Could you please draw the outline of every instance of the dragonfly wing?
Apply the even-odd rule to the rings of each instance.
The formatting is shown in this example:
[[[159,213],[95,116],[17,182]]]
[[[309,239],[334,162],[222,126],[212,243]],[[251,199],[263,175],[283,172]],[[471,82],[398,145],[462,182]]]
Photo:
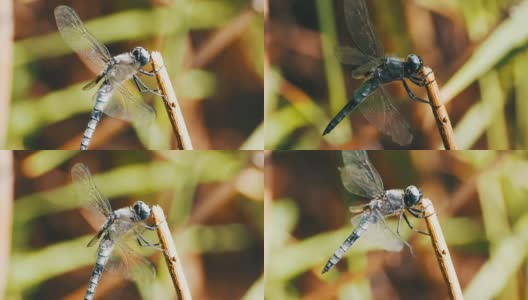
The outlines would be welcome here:
[[[349,210],[350,212],[355,214],[360,213],[362,213],[368,205],[369,204],[362,204],[358,205],[353,205],[349,206]]]
[[[384,62],[381,58],[365,55],[362,51],[356,48],[344,46],[340,46],[342,47],[337,47],[336,51],[338,59],[344,64],[353,66],[352,77],[358,79],[363,78],[376,67],[380,66]]]
[[[367,229],[358,240],[357,244],[361,247],[375,248],[390,251],[401,251],[404,245],[396,233],[391,230],[387,225],[385,221],[376,215],[372,214],[369,217],[371,221]],[[355,229],[360,221],[362,215],[359,215],[352,218],[351,222]]]
[[[147,124],[153,122],[156,116],[155,110],[150,106],[144,103],[142,99],[134,94],[130,91],[131,87],[129,82],[117,83],[119,82],[112,82],[114,89],[111,99],[103,110],[103,112],[112,117],[132,122],[136,124]]]
[[[354,66],[361,66],[366,64],[373,60],[372,57],[366,55],[360,50],[353,47],[341,46],[336,48],[337,56],[342,63]]]
[[[373,57],[384,57],[384,52],[381,43],[374,32],[374,28],[371,23],[367,6],[364,0],[344,0],[344,13],[346,26],[357,48],[366,55]]]
[[[363,101],[363,103],[358,106],[358,110],[364,115],[367,120],[379,130],[385,134],[390,135],[393,141],[401,145],[407,145],[411,143],[413,137],[408,123],[393,105],[389,99],[386,92],[385,87],[381,86]]]
[[[64,40],[73,50],[77,52],[81,59],[92,72],[99,74],[104,68],[106,64],[111,58],[110,54],[107,48],[90,34],[83,24],[76,12],[70,7],[62,5],[55,8],[54,13],[58,29]]]
[[[77,163],[72,167],[71,173],[76,193],[78,198],[83,206],[87,208],[94,213],[94,216],[98,218],[101,223],[112,213],[112,210],[109,202],[98,189],[87,166],[81,163]]]
[[[342,150],[342,155],[344,166],[340,169],[341,179],[345,187],[350,193],[367,198],[372,198],[382,193],[383,191],[383,183],[378,173],[369,160],[366,151],[362,150],[352,151],[354,150]]]
[[[120,238],[115,241],[114,248],[111,256],[105,267],[105,271],[109,271],[117,276],[124,277],[132,280],[149,283],[153,281],[156,275],[156,269],[154,264],[140,253],[135,247],[131,246],[132,240],[129,239],[135,235],[129,235],[128,238]]]
[[[352,70],[352,77],[358,79],[367,77],[366,76],[366,75],[381,64],[379,60],[371,60],[365,64],[358,67]]]

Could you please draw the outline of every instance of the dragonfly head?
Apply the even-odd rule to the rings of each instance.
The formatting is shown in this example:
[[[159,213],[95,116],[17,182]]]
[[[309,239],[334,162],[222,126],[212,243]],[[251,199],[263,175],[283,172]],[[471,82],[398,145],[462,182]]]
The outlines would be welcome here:
[[[149,51],[142,47],[137,47],[132,50],[132,55],[140,64],[142,68],[144,66],[150,61],[151,57]]]
[[[404,192],[404,201],[406,206],[408,207],[412,207],[419,203],[421,201],[423,194],[416,186],[411,185],[406,188]]]
[[[415,54],[411,54],[407,56],[407,57],[405,65],[405,70],[407,74],[411,75],[415,75],[420,72],[423,66],[423,62],[421,58]]]
[[[150,216],[151,209],[150,208],[147,204],[142,201],[136,201],[133,205],[133,209],[136,214],[142,221],[146,219]]]

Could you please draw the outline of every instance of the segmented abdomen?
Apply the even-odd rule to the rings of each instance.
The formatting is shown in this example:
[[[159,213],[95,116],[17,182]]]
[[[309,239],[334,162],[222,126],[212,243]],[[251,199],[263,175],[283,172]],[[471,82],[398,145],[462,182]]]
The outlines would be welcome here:
[[[95,291],[101,278],[105,266],[108,260],[110,255],[113,248],[113,244],[111,240],[107,239],[102,241],[99,247],[96,264],[95,265],[90,278],[84,300],[93,300],[95,293]]]
[[[346,252],[354,243],[367,229],[370,222],[369,221],[368,215],[365,215],[358,224],[358,225],[354,230],[347,238],[339,247],[328,261],[322,271],[322,273],[328,272],[331,268],[339,262]]]
[[[105,81],[98,90],[96,94],[96,101],[92,112],[80,146],[80,150],[87,150],[92,138],[96,128],[101,118],[103,111],[112,95],[113,87],[112,85]]]
[[[375,79],[369,79],[362,84],[355,92],[352,98],[336,115],[329,123],[325,129],[323,135],[330,133],[347,115],[353,111],[373,92],[379,87],[380,83]]]

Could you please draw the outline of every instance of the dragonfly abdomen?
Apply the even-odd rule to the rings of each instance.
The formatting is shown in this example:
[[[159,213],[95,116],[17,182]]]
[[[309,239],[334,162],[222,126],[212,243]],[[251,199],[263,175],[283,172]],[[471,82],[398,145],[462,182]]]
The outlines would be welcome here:
[[[102,113],[112,95],[113,88],[110,83],[105,82],[101,86],[97,92],[96,97],[96,101],[92,112],[80,146],[80,150],[87,150],[90,143],[93,135],[102,115]]]
[[[113,248],[113,244],[111,240],[107,239],[102,241],[100,245],[97,257],[97,260],[91,275],[88,285],[84,300],[91,300],[94,298],[95,292],[102,275],[105,266],[108,260],[110,255]]]
[[[354,94],[352,98],[336,115],[330,122],[324,130],[323,135],[330,133],[347,115],[353,111],[371,94],[379,87],[380,83],[377,78],[371,78],[363,83]]]
[[[355,229],[339,247],[334,253],[325,266],[322,272],[323,274],[327,272],[335,265],[341,260],[345,253],[355,242],[367,229],[369,224],[367,216],[361,221]]]

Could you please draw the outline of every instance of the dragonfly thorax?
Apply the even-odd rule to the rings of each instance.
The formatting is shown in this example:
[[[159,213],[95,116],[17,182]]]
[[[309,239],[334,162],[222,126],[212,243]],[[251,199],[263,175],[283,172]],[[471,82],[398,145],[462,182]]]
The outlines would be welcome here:
[[[147,219],[150,215],[150,208],[147,204],[142,201],[138,201],[134,203],[133,207],[132,207],[135,213],[138,217],[142,221]]]
[[[145,48],[141,47],[137,47],[133,49],[131,53],[134,58],[135,59],[140,63],[141,67],[145,66],[150,60],[151,58],[150,53]]]
[[[404,201],[406,206],[408,207],[412,207],[419,203],[421,201],[423,194],[416,186],[412,185],[406,188],[404,192]]]
[[[405,63],[405,72],[409,75],[415,75],[419,73],[423,66],[423,62],[421,58],[417,55],[413,54],[409,54],[411,55],[408,55]]]

